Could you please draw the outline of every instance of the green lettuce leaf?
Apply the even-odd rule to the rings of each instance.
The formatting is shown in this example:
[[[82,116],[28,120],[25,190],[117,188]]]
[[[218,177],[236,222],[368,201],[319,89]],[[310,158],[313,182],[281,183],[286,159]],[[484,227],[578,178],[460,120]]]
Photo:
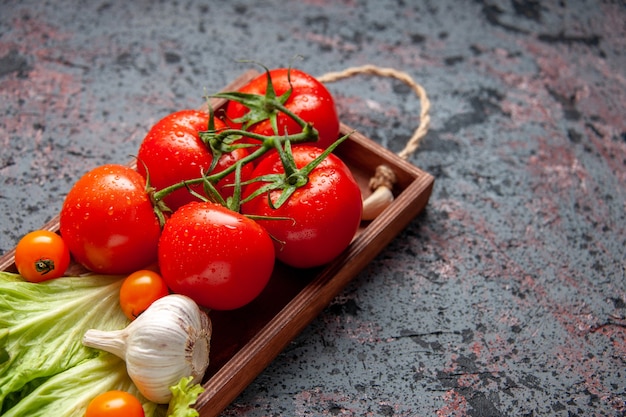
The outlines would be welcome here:
[[[170,417],[198,417],[199,413],[194,409],[191,406],[195,404],[199,395],[204,392],[204,388],[198,384],[191,384],[193,377],[181,378],[181,381],[176,385],[169,388],[173,395],[168,407],[167,416]]]
[[[100,393],[114,389],[125,390],[135,395],[142,401],[147,417],[157,417],[165,414],[164,409],[148,401],[141,395],[128,376],[124,361],[111,354],[82,346],[82,335],[89,329],[113,330],[125,327],[128,321],[119,307],[119,289],[123,280],[119,277],[91,275],[82,277],[65,277],[34,284],[25,281],[18,275],[0,271],[0,415],[6,417],[27,415],[31,417],[44,416],[66,417],[83,415],[88,402]]]
[[[71,417],[84,415],[86,407],[92,398],[102,393],[113,389],[117,389],[129,392],[141,399],[146,416],[156,417],[165,415],[163,408],[143,398],[126,373],[125,363],[114,355],[104,352],[93,358],[84,361],[73,367],[55,375],[47,379],[5,413],[2,417],[18,417],[22,416],[37,417]]]

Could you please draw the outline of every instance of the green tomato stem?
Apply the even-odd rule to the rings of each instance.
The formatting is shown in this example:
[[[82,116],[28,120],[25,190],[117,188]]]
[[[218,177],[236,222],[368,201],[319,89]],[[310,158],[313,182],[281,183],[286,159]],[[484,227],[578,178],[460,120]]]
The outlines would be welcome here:
[[[228,135],[222,135],[225,137],[231,135],[244,135],[251,138],[263,141],[256,150],[222,171],[193,179],[179,182],[159,190],[155,190],[152,195],[155,202],[161,201],[168,195],[176,190],[207,181],[213,184],[240,168],[238,168],[259,158],[270,150],[286,142],[300,143],[309,142],[314,138],[318,137],[318,132],[310,124],[306,124],[302,132],[285,136],[280,136],[276,135],[268,136],[254,134],[242,130],[230,129],[223,131],[219,134],[230,132]]]
[[[254,147],[255,145],[237,143],[238,138],[245,137],[259,141],[257,149],[220,172],[207,175],[203,171],[200,178],[183,181],[159,190],[148,187],[151,198],[161,225],[165,223],[165,212],[171,211],[162,201],[167,195],[184,187],[189,189],[191,185],[203,183],[206,193],[215,201],[235,211],[239,211],[241,204],[241,170],[243,166],[259,158],[273,148],[278,151],[285,171],[284,175],[257,178],[246,182],[263,181],[269,183],[260,188],[267,191],[278,189],[283,190],[276,206],[282,205],[298,188],[307,184],[309,174],[342,142],[350,135],[345,136],[336,141],[317,158],[301,169],[297,169],[291,150],[291,143],[315,142],[319,141],[319,133],[315,128],[284,105],[290,96],[293,87],[280,96],[276,96],[268,69],[266,67],[267,81],[266,95],[260,95],[237,92],[219,93],[213,96],[241,103],[249,108],[249,113],[240,120],[244,123],[244,129],[224,129],[219,131],[215,129],[213,108],[209,105],[210,118],[207,131],[199,133],[200,138],[211,151],[213,158],[208,174],[214,170],[220,157],[241,147]],[[234,195],[225,202],[213,185],[233,172],[236,174]],[[279,112],[284,113],[301,127],[301,133],[280,135],[277,126],[277,116]],[[265,119],[270,119],[275,135],[261,135],[245,129]]]

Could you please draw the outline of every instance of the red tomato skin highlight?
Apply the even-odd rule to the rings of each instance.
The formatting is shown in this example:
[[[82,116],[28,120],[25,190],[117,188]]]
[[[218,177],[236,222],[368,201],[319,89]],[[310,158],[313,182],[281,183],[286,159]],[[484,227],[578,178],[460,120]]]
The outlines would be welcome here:
[[[141,175],[130,167],[114,164],[108,164],[93,169],[78,180],[67,195],[60,214],[60,232],[75,260],[91,271],[104,274],[125,274],[130,273],[156,262],[160,224],[153,210],[153,206],[145,190],[145,180]]]
[[[180,110],[164,117],[151,128],[139,147],[137,169],[140,174],[145,177],[149,174],[150,183],[157,191],[174,184],[187,180],[200,178],[203,171],[206,175],[213,160],[213,156],[210,150],[202,141],[199,136],[199,132],[208,130],[209,114],[198,110]],[[184,187],[165,196],[164,201],[170,209],[175,210],[187,203],[193,201],[199,201]],[[248,150],[240,149],[228,154],[224,154],[219,160],[213,172],[217,173],[232,165],[235,161],[248,155]],[[216,187],[224,198],[233,194],[233,188],[223,186],[234,181],[234,172],[218,182]],[[214,118],[215,130],[228,128],[220,119]],[[192,190],[204,196],[202,184],[190,185]],[[245,165],[242,169],[242,177],[244,181],[253,168]]]
[[[270,71],[273,86],[277,96],[283,95],[290,87],[287,75],[289,70],[293,90],[289,99],[285,102],[285,106],[304,120],[313,124],[314,128],[318,130],[319,138],[315,145],[322,148],[326,148],[338,139],[339,135],[340,123],[334,99],[326,87],[312,76],[298,69],[277,68]],[[267,84],[267,74],[263,74],[252,80],[240,89],[241,92],[265,95]],[[277,122],[279,134],[283,134],[287,128],[288,135],[301,132],[300,126],[290,117],[281,112],[277,118]],[[226,116],[229,122],[242,116],[248,112],[248,108],[238,102],[228,102],[226,110]],[[263,135],[275,135],[268,119],[254,125],[248,130]]]
[[[216,310],[232,310],[246,305],[259,295],[268,283],[272,273],[275,260],[274,247],[270,237],[259,224],[237,213],[211,202],[192,202],[182,207],[166,222],[159,245],[159,263],[160,271],[167,285],[173,292],[189,296],[201,306]]]
[[[263,194],[244,204],[241,211],[245,214],[287,218],[292,220],[257,220],[274,239],[276,255],[278,259],[288,265],[299,268],[306,268],[324,265],[338,256],[350,243],[358,230],[360,224],[362,211],[362,199],[360,189],[348,167],[335,154],[330,154],[309,176],[309,181],[305,186],[298,188],[290,198],[278,209],[273,209],[268,203],[267,194]],[[276,152],[272,152],[260,161],[253,173],[253,177],[270,173],[283,172],[284,169]],[[314,159],[322,152],[319,148],[307,145],[297,145],[292,148],[297,168],[301,168]],[[244,199],[265,183],[255,182],[245,188]],[[276,201],[280,191],[272,191],[270,194],[272,201]]]
[[[64,240],[58,234],[45,230],[38,230],[27,233],[17,244],[15,254],[15,263],[19,274],[25,279],[30,282],[40,282],[57,278],[63,276],[69,265],[70,261],[70,254],[69,249]],[[38,262],[41,266],[38,269]]]

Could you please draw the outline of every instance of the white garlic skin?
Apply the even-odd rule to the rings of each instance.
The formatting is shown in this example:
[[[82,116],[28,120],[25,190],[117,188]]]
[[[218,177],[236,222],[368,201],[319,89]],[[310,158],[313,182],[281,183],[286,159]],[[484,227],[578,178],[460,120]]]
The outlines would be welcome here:
[[[212,328],[210,319],[191,298],[182,295],[170,294],[156,301],[136,319],[123,330],[104,332],[90,329],[83,338],[84,345],[105,350],[118,356],[125,360],[128,374],[142,394],[150,401],[162,404],[170,402],[172,394],[169,387],[178,383],[182,377],[193,376],[193,383],[200,383],[209,363],[210,340]]]
[[[392,192],[387,186],[380,186],[366,199],[364,200],[363,205],[362,220],[373,220],[395,200]]]

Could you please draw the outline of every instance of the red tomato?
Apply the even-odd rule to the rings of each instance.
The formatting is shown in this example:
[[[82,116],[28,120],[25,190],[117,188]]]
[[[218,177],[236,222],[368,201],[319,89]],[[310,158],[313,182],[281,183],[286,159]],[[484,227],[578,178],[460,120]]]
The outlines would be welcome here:
[[[150,184],[158,190],[183,181],[196,179],[202,177],[202,171],[206,174],[213,160],[213,156],[209,147],[203,143],[199,136],[199,132],[208,130],[209,114],[196,110],[181,110],[165,117],[152,127],[140,146],[138,153],[138,170],[145,178],[147,168]],[[174,210],[191,201],[199,201],[184,187],[164,197],[164,202],[170,209]],[[212,173],[218,173],[248,155],[249,151],[245,149],[238,149],[230,153],[226,153],[222,155]],[[234,172],[218,182],[216,188],[225,199],[233,194],[233,187],[224,186],[234,182]],[[242,180],[246,179],[252,169],[252,165],[247,165],[242,168]],[[197,184],[190,187],[193,191],[205,196],[202,184]],[[221,120],[216,118],[214,128],[219,130],[227,127]]]
[[[64,274],[69,265],[70,259],[70,255],[69,250],[63,239],[57,234],[46,230],[38,230],[26,234],[17,244],[15,252],[15,263],[19,274],[25,279],[30,282],[39,282],[60,277]]]
[[[269,199],[276,202],[282,190],[271,191],[270,195],[262,194],[242,205],[242,212],[245,214],[285,218],[289,220],[257,220],[275,240],[277,258],[288,265],[301,268],[319,266],[329,262],[340,254],[350,243],[359,227],[362,211],[362,202],[360,189],[349,169],[335,154],[329,154],[309,175],[309,180],[305,185],[297,189],[283,205],[276,209],[270,206]],[[277,152],[272,151],[261,160],[253,173],[253,177],[285,172]],[[321,149],[307,145],[292,146],[293,157],[298,168],[303,167],[322,153]],[[244,199],[266,183],[254,182],[244,189]]]
[[[284,103],[285,107],[307,122],[311,123],[319,133],[319,139],[316,145],[323,148],[327,147],[338,139],[340,124],[334,100],[330,93],[323,84],[313,77],[297,69],[279,68],[270,71],[272,82],[276,95],[279,96],[289,90],[290,86],[287,75],[289,70],[293,90],[288,100]],[[267,88],[267,75],[264,73],[241,88],[239,92],[265,95]],[[284,134],[285,128],[289,134],[302,132],[300,126],[284,113],[280,112],[277,117],[278,134]],[[227,104],[226,116],[230,121],[241,117],[248,112],[248,108],[237,102],[232,101]],[[268,119],[253,125],[249,130],[253,132],[267,136],[274,135],[271,123]]]
[[[140,270],[131,274],[125,278],[120,289],[120,305],[123,312],[130,320],[134,320],[150,306],[156,300],[169,294],[169,291],[162,277],[154,271],[150,270]]]
[[[247,304],[259,295],[268,282],[272,273],[275,259],[272,240],[263,228],[253,221],[240,214],[210,202],[193,202],[184,206],[174,213],[165,225],[159,245],[159,265],[161,273],[168,286],[174,292],[189,296],[200,305],[213,310],[228,310],[235,309]]]
[[[125,274],[130,273],[156,262],[160,225],[147,192],[145,179],[136,171],[129,167],[121,165],[111,164],[98,167],[87,173],[76,182],[66,197],[60,215],[60,232],[75,260],[91,271],[104,274]]]
[[[106,392],[95,397],[89,404],[86,410],[85,417],[117,417],[121,416],[128,417],[144,417],[145,415],[141,402],[133,395],[124,391],[113,390]]]

